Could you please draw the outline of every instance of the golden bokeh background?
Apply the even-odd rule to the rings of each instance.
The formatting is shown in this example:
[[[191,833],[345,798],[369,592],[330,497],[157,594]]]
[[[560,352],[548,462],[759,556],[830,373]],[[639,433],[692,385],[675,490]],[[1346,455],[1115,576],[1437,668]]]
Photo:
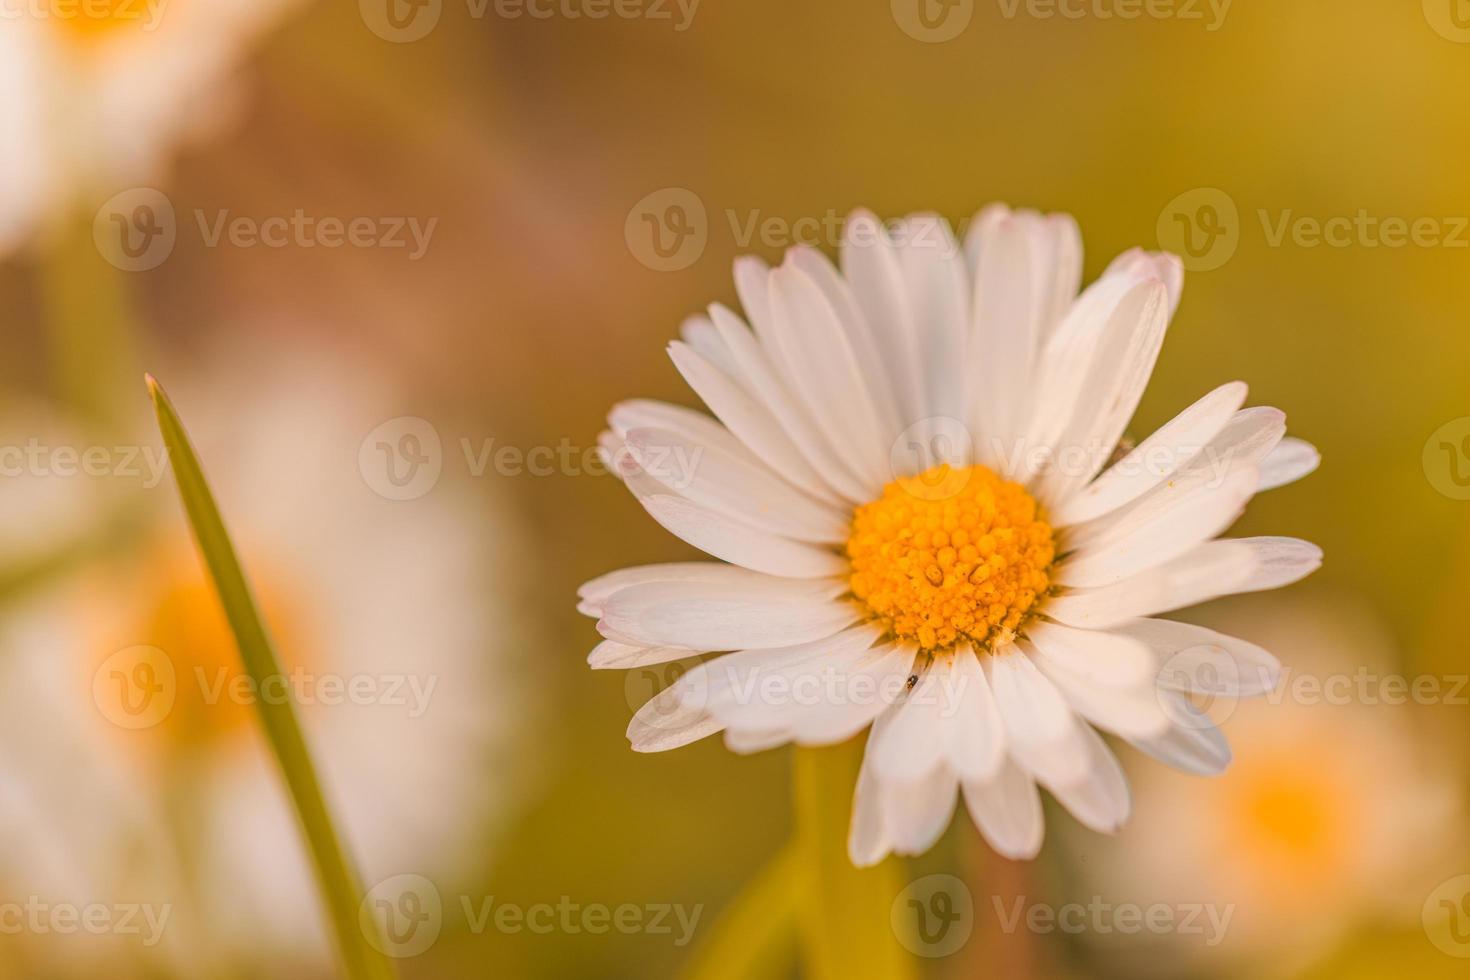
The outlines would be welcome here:
[[[588,671],[595,629],[574,610],[576,585],[620,565],[692,558],[610,477],[585,471],[608,407],[631,396],[694,403],[662,350],[683,318],[715,300],[734,305],[730,260],[748,251],[775,260],[795,229],[831,254],[840,217],[860,205],[887,217],[929,209],[961,222],[990,200],[1075,214],[1083,231],[1089,280],[1125,247],[1187,248],[1185,297],[1132,432],[1141,436],[1218,383],[1239,377],[1323,452],[1319,473],[1255,501],[1235,533],[1299,535],[1324,547],[1324,568],[1284,596],[1238,598],[1204,615],[1253,639],[1252,622],[1369,623],[1345,632],[1370,649],[1345,648],[1341,630],[1284,627],[1280,658],[1448,679],[1468,672],[1461,609],[1470,584],[1470,443],[1470,330],[1470,189],[1463,164],[1470,151],[1470,9],[1460,0],[1415,3],[1114,0],[809,3],[646,0],[639,16],[587,17],[597,0],[559,0],[534,18],[517,3],[430,3],[438,24],[417,41],[387,40],[372,1],[322,0],[296,8],[249,50],[211,134],[170,151],[171,167],[152,181],[178,215],[177,245],[157,268],[121,274],[98,256],[89,231],[97,207],[122,187],[92,188],[48,230],[0,261],[7,441],[18,444],[63,425],[85,444],[154,444],[141,370],[169,385],[210,469],[236,469],[239,432],[269,422],[251,461],[271,469],[220,493],[225,512],[248,495],[330,513],[339,504],[273,456],[270,432],[294,429],[279,377],[311,389],[319,372],[374,386],[311,453],[350,472],[369,433],[400,415],[425,419],[442,441],[442,479],[418,500],[379,501],[349,535],[371,535],[378,516],[404,523],[401,557],[379,549],[343,576],[440,560],[417,523],[450,495],[467,516],[440,544],[471,547],[485,587],[453,593],[474,612],[404,602],[403,616],[462,616],[463,630],[421,630],[490,659],[483,710],[508,719],[495,751],[452,778],[502,802],[467,834],[438,942],[398,965],[406,977],[662,977],[675,975],[729,901],[790,834],[788,750],[737,757],[713,739],[667,755],[633,755],[622,734],[631,713],[669,674]],[[1049,846],[1031,866],[995,860],[962,815],[910,875],[957,874],[975,898],[975,934],[958,954],[921,961],[927,976],[1089,977],[1156,976],[1376,976],[1381,965],[1427,977],[1460,975],[1464,962],[1430,939],[1420,914],[1435,885],[1470,872],[1459,752],[1470,732],[1464,701],[1369,707],[1351,716],[1354,731],[1392,721],[1452,802],[1433,830],[1379,825],[1374,838],[1431,834],[1444,846],[1417,868],[1395,851],[1386,863],[1415,882],[1401,898],[1376,877],[1337,889],[1385,901],[1335,902],[1304,918],[1335,926],[1309,941],[1290,917],[1207,950],[1196,936],[1161,936],[1141,954],[1115,936],[1003,929],[990,896],[1022,894],[1044,904],[1151,891],[1149,883],[1081,873],[1113,841],[1080,838],[1067,816],[1049,811]],[[137,566],[155,567],[161,533],[127,516],[157,506],[183,531],[171,483],[106,482],[51,539],[17,526],[0,617],[103,620],[119,596],[159,615]],[[474,929],[458,895],[515,903],[701,906],[694,944],[651,933]],[[422,256],[407,248],[210,245],[204,221],[294,214],[435,222]],[[111,956],[119,975],[251,976],[262,937],[235,961],[226,952],[159,966],[124,942]],[[22,976],[70,975],[64,936],[5,936]],[[97,627],[86,639],[49,648],[86,670],[116,649],[153,641],[142,626]],[[240,535],[242,551],[286,584],[317,573],[293,548]],[[1404,793],[1403,774],[1362,763],[1363,789],[1308,826],[1320,828],[1371,796]],[[563,452],[544,475],[473,457],[502,447]],[[647,236],[681,204],[693,245],[666,260]],[[1192,824],[1219,793],[1182,794],[1169,819]],[[47,730],[8,728],[4,755],[31,752]],[[289,584],[272,586],[292,624],[312,616]],[[1243,834],[1202,863],[1238,862],[1257,838]],[[326,961],[286,950],[299,975],[327,974]],[[418,809],[469,807],[457,796],[417,798]],[[1155,804],[1152,779],[1135,784],[1136,811]],[[1125,751],[1130,776],[1159,766]],[[312,628],[292,625],[292,643],[311,644]],[[260,527],[289,528],[264,506]],[[1306,864],[1295,877],[1338,873]]]

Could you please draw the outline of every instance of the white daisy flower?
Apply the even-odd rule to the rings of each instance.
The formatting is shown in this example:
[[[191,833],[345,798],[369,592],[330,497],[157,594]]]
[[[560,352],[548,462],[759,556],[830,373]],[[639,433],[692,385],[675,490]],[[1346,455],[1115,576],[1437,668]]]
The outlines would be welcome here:
[[[1218,625],[1235,628],[1290,655],[1291,666],[1267,701],[1244,704],[1223,701],[1213,712],[1228,729],[1241,758],[1226,776],[1201,784],[1157,767],[1139,774],[1141,792],[1151,804],[1118,838],[1118,847],[1100,848],[1076,834],[1062,834],[1062,846],[1079,880],[1077,891],[1145,907],[1161,904],[1176,909],[1207,901],[1215,923],[1209,932],[1092,932],[1082,938],[1125,976],[1180,975],[1195,963],[1244,975],[1296,975],[1314,959],[1333,950],[1348,931],[1369,921],[1418,928],[1425,900],[1440,882],[1465,867],[1464,809],[1458,741],[1427,701],[1447,696],[1456,682],[1430,675],[1407,676],[1396,669],[1392,633],[1360,597],[1333,595],[1262,603],[1220,619]]]
[[[1230,755],[1219,733],[1155,680],[1161,663],[1184,651],[1225,651],[1273,676],[1278,666],[1266,651],[1207,630],[1153,617],[1216,597],[1284,586],[1319,567],[1318,548],[1290,538],[1218,539],[1256,493],[1297,479],[1317,466],[1315,449],[1286,437],[1282,412],[1244,407],[1246,385],[1232,382],[1210,392],[1120,459],[1112,459],[1152,370],[1182,286],[1182,266],[1174,256],[1129,250],[1080,295],[1081,237],[1072,218],[991,206],[977,215],[961,248],[942,218],[918,214],[886,228],[865,211],[848,218],[838,269],[813,248],[795,247],[775,270],[753,257],[736,261],[735,284],[750,325],[721,304],[688,321],[669,350],[677,368],[718,420],[674,405],[635,400],[615,407],[601,448],[647,511],[668,530],[720,561],[625,568],[584,585],[580,605],[606,639],[590,655],[592,667],[632,667],[731,650],[692,669],[637,712],[627,732],[636,751],[664,751],[721,731],[734,751],[841,742],[872,726],[855,798],[848,853],[859,866],[928,849],[944,830],[960,794],[980,831],[1000,854],[1033,857],[1044,837],[1038,783],[1090,828],[1112,832],[1128,818],[1131,800],[1120,766],[1095,729],[1111,732],[1163,761],[1198,772],[1223,769]]]
[[[6,179],[0,183],[0,253],[19,245],[51,217],[79,200],[92,206],[101,202],[88,200],[160,178],[176,145],[218,127],[236,101],[233,76],[253,40],[278,20],[295,0],[0,0],[0,159],[6,160]]]

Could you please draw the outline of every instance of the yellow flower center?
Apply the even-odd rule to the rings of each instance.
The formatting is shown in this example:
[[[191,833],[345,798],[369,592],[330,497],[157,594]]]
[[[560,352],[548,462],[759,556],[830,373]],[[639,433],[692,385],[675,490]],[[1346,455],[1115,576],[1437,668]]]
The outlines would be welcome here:
[[[852,566],[850,589],[869,613],[900,639],[915,641],[924,650],[944,649],[964,638],[987,650],[1016,633],[1049,587],[1048,571],[1055,557],[1055,539],[1034,498],[1020,484],[1004,480],[983,465],[956,469],[943,464],[915,476],[888,483],[879,499],[857,508],[846,550]]]

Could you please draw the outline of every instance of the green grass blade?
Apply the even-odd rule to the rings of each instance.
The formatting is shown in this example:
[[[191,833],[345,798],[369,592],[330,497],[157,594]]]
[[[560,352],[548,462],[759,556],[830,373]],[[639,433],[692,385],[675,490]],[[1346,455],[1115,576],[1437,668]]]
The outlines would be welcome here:
[[[387,959],[378,952],[383,940],[370,944],[367,933],[373,917],[358,917],[362,894],[359,880],[334,828],[291,699],[255,699],[267,737],[280,764],[304,832],[347,976],[356,980],[390,980],[395,974]],[[172,406],[162,389],[150,375],[147,381],[169,457],[191,527],[225,611],[245,667],[259,689],[264,689],[268,678],[284,675],[192,446]]]
[[[853,976],[881,980],[914,980],[918,971],[914,960],[900,944],[892,928],[891,906],[905,886],[902,865],[892,857],[873,868],[857,869],[846,854],[850,813],[864,746],[861,737],[838,746],[795,749],[793,768],[796,841],[804,866],[802,872],[810,890],[799,915],[804,974],[814,980],[850,980]]]
[[[788,844],[748,883],[723,911],[712,929],[695,950],[679,975],[682,980],[762,980],[787,975],[796,960],[797,938],[797,915],[804,893],[804,883],[801,878],[801,855],[795,844]]]

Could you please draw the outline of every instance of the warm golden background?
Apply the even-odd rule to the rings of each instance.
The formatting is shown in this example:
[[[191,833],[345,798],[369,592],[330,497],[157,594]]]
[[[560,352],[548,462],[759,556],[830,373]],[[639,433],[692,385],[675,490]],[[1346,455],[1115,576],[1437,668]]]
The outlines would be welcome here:
[[[621,565],[692,557],[606,475],[474,472],[462,446],[592,448],[609,405],[634,396],[692,402],[662,350],[684,317],[714,300],[734,304],[729,260],[748,250],[773,260],[787,242],[774,232],[740,241],[750,222],[933,209],[958,222],[992,199],[1077,215],[1092,277],[1127,246],[1178,247],[1179,219],[1220,223],[1214,250],[1193,256],[1183,302],[1134,430],[1142,435],[1216,384],[1239,377],[1323,452],[1318,474],[1254,503],[1240,531],[1296,535],[1323,545],[1326,565],[1301,587],[1212,609],[1206,619],[1273,646],[1285,664],[1451,678],[1467,672],[1463,620],[1470,510],[1456,478],[1470,456],[1438,448],[1470,430],[1440,427],[1470,413],[1470,183],[1470,4],[1237,0],[1223,17],[1202,0],[1177,17],[1099,18],[1129,2],[1072,3],[1082,18],[1037,17],[1048,5],[962,0],[951,16],[971,18],[952,40],[923,42],[905,31],[913,3],[702,0],[692,14],[666,2],[669,19],[607,17],[509,17],[445,0],[437,28],[412,43],[389,43],[345,0],[320,0],[288,14],[249,51],[218,133],[171,153],[173,168],[153,181],[180,215],[177,247],[157,269],[123,274],[99,260],[86,229],[104,192],[0,264],[6,443],[155,446],[140,371],[158,373],[193,431],[289,660],[309,664],[375,643],[394,662],[434,673],[462,702],[432,736],[409,724],[367,758],[412,757],[342,805],[404,816],[369,837],[368,878],[423,872],[444,883],[444,934],[401,968],[406,977],[661,977],[675,975],[730,899],[789,835],[788,751],[740,758],[712,740],[663,756],[634,756],[622,736],[628,717],[662,675],[588,671],[595,629],[572,608],[578,583]],[[924,961],[933,977],[1294,976],[1461,975],[1470,946],[1470,904],[1450,938],[1428,936],[1420,914],[1436,885],[1470,871],[1459,752],[1470,730],[1461,704],[1313,706],[1283,735],[1244,705],[1224,730],[1238,740],[1239,771],[1179,789],[1148,759],[1124,753],[1148,831],[1102,841],[1049,813],[1050,843],[1034,866],[1008,866],[990,856],[962,816],[912,874],[956,873],[974,896],[975,934],[954,956]],[[114,650],[154,643],[182,663],[231,661],[193,566],[170,482],[7,477],[0,673],[16,648],[85,679]],[[95,780],[167,786],[171,818],[186,880],[216,877],[214,905],[164,888],[178,910],[164,963],[126,940],[105,946],[109,973],[217,977],[330,973],[311,943],[268,929],[235,936],[232,876],[211,855],[253,853],[265,829],[248,816],[217,820],[204,840],[187,802],[212,770],[252,759],[250,722],[184,709],[146,735],[115,729],[116,755],[50,763],[61,714],[8,715],[0,758],[46,799],[0,851],[59,849],[81,863],[119,860],[130,883],[161,860],[111,840],[109,805],[89,801]],[[1005,931],[991,895],[1056,905],[1070,901],[1233,903],[1236,922],[1217,949],[1197,937]],[[422,258],[403,249],[207,246],[192,214],[410,217],[438,222]],[[457,896],[501,902],[703,906],[692,946],[666,935],[473,930]],[[441,482],[417,500],[384,501],[359,471],[359,446],[377,426],[403,415],[426,419],[443,441]],[[1355,228],[1336,245],[1273,237],[1280,221],[1359,215],[1430,220],[1441,241],[1389,247]],[[674,188],[693,193],[697,257],[672,272],[652,268],[642,212],[664,213]],[[90,967],[69,936],[0,934],[0,975],[72,975]],[[22,901],[49,879],[0,856],[0,899]],[[1215,891],[1223,867],[1266,868],[1228,894]],[[30,701],[29,675],[16,667],[5,703]],[[1170,833],[1220,822],[1210,845]],[[415,843],[454,847],[420,867]],[[1434,799],[1382,815],[1382,799]],[[314,909],[285,914],[310,935]],[[90,901],[135,900],[95,885]]]

